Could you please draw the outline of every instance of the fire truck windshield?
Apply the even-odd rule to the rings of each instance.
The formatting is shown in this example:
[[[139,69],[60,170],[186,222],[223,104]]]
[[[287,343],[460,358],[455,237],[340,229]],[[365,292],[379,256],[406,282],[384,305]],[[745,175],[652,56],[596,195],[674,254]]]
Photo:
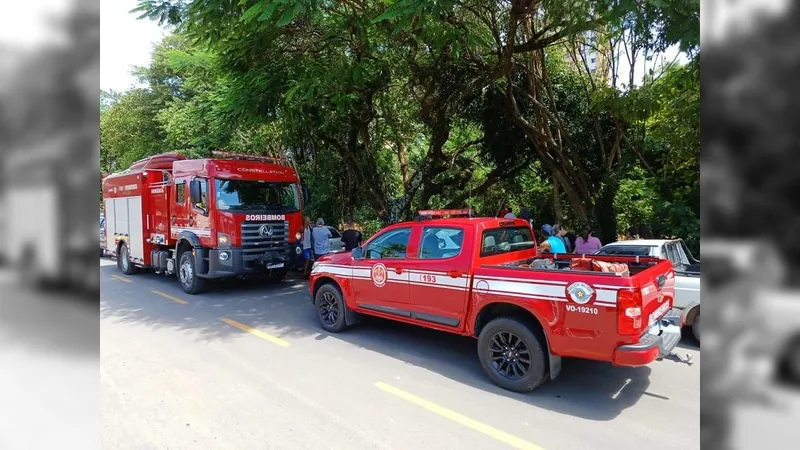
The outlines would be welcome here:
[[[291,211],[299,209],[299,204],[296,183],[282,183],[253,180],[237,180],[215,179],[215,188],[216,208],[221,211],[252,210],[270,210]]]

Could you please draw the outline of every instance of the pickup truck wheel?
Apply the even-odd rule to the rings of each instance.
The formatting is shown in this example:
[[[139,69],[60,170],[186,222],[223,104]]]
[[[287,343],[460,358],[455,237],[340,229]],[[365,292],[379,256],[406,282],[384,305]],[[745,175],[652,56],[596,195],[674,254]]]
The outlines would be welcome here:
[[[326,284],[319,288],[315,296],[315,303],[322,328],[331,333],[336,333],[341,331],[346,327],[344,303],[342,295],[338,288],[330,284]]]
[[[492,320],[482,329],[478,341],[478,352],[482,367],[489,377],[497,384],[505,389],[518,392],[529,392],[534,390],[546,380],[547,374],[547,367],[545,347],[543,337],[537,336],[528,326],[513,318],[503,317]]]
[[[698,313],[695,318],[691,326],[692,328],[692,332],[695,338],[699,343],[700,341],[700,314]]]
[[[191,251],[185,251],[181,254],[178,272],[178,277],[182,288],[187,294],[194,295],[201,293],[204,289],[206,280],[197,276],[195,259]]]

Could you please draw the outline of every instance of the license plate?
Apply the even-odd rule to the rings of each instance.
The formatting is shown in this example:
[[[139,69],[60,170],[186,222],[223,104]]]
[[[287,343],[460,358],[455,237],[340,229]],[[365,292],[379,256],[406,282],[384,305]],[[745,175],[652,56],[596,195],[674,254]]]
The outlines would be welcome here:
[[[275,263],[273,264],[269,264],[267,265],[267,269],[275,269],[284,267],[284,263]]]

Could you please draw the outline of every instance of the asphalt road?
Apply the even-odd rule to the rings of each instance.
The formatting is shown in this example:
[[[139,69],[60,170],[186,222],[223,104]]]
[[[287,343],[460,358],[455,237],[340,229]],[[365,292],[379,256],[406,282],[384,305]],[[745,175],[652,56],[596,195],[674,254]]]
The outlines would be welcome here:
[[[684,449],[700,448],[700,351],[687,335],[680,351],[694,355],[694,366],[666,360],[642,368],[617,368],[598,362],[566,359],[560,377],[528,395],[517,394],[497,388],[483,373],[477,360],[474,340],[381,320],[369,320],[340,334],[330,335],[320,329],[303,280],[294,280],[275,285],[235,281],[214,283],[203,296],[184,295],[175,279],[151,274],[120,276],[112,260],[101,260],[100,350],[101,436],[103,449],[184,449],[243,448],[307,449],[418,448],[473,449]]]

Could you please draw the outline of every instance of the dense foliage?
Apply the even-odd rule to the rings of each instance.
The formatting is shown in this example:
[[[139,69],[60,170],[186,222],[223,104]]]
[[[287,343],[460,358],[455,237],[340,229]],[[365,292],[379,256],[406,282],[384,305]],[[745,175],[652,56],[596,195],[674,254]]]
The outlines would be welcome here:
[[[695,243],[699,233],[699,1],[572,0],[455,1],[283,0],[143,0],[137,11],[174,31],[154,51],[151,65],[138,71],[147,87],[122,94],[105,93],[102,123],[104,170],[117,170],[148,154],[172,151],[201,156],[216,148],[255,153],[291,152],[314,194],[308,211],[336,223],[352,217],[371,228],[412,216],[416,208],[471,206],[483,214],[493,214],[504,202],[531,207],[537,223],[561,221],[575,228],[591,222],[606,241],[628,226],[646,222],[657,234],[680,235]],[[688,55],[688,64],[680,65],[658,60],[667,48],[678,46]],[[625,66],[645,67],[648,76],[638,84]]]

